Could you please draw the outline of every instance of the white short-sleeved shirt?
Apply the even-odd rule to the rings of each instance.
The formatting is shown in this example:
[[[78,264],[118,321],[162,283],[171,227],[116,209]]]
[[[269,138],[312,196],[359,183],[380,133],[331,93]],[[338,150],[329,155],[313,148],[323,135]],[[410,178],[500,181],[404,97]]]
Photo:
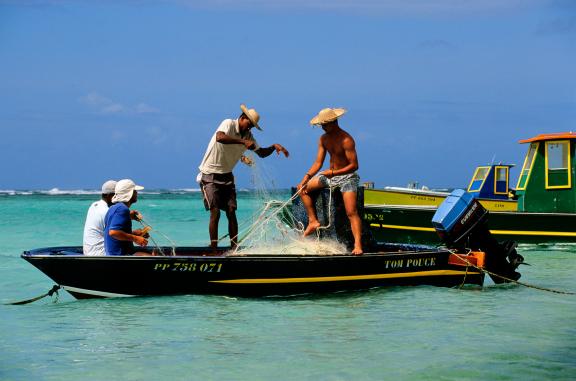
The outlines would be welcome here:
[[[83,242],[83,250],[85,255],[96,256],[105,255],[104,240],[105,217],[109,207],[103,199],[92,204],[88,210],[84,229]]]
[[[231,172],[240,159],[246,148],[243,144],[224,144],[216,142],[216,133],[220,131],[233,138],[252,140],[255,144],[255,149],[260,148],[250,131],[247,131],[244,136],[240,135],[238,120],[227,119],[222,122],[213,136],[209,143],[203,159],[199,168],[202,173],[207,174],[211,174],[215,173],[222,174]]]

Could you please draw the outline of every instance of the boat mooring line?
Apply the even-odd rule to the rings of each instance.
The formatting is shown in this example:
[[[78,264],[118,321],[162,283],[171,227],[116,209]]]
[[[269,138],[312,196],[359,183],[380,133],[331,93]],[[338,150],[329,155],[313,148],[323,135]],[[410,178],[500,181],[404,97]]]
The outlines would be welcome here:
[[[472,263],[465,258],[461,256],[458,257],[465,262],[470,266],[487,274],[493,276],[495,276],[504,280],[511,283],[515,283],[523,286],[553,293],[571,295],[576,295],[576,293],[574,292],[558,290],[537,286],[511,279],[495,273],[489,271],[483,268],[477,266]],[[455,254],[459,254],[454,251],[451,251]]]
[[[42,295],[29,299],[21,301],[9,303],[5,303],[5,305],[23,305],[31,303],[41,299],[47,296],[51,296],[56,293],[56,297],[53,302],[55,303],[58,301],[58,297],[59,297],[58,291],[61,287],[58,285],[54,285],[48,292]]]
[[[60,286],[67,291],[97,296],[106,297],[133,297],[137,295],[122,294],[99,291],[98,291],[80,288],[68,286]]]

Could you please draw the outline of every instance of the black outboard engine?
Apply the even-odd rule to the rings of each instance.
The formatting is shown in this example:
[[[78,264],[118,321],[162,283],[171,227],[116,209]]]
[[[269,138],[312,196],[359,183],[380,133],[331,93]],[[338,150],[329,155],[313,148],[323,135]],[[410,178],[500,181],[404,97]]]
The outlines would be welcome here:
[[[489,212],[472,195],[461,189],[453,191],[439,207],[432,219],[432,224],[442,240],[449,248],[461,251],[466,249],[479,250],[486,253],[485,268],[490,272],[501,276],[490,275],[496,284],[508,282],[501,277],[517,281],[522,275],[514,270],[523,262],[524,258],[516,252],[517,243],[512,241],[497,242],[490,232],[487,226]]]

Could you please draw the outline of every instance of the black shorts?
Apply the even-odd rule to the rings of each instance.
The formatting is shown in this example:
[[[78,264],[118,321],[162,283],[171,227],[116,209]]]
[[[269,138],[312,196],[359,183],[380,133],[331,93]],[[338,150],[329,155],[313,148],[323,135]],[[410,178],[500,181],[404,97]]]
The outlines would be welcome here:
[[[201,180],[200,184],[204,199],[204,203],[206,210],[209,210],[215,208],[226,211],[235,211],[237,208],[236,192],[233,173],[220,174],[202,174]]]

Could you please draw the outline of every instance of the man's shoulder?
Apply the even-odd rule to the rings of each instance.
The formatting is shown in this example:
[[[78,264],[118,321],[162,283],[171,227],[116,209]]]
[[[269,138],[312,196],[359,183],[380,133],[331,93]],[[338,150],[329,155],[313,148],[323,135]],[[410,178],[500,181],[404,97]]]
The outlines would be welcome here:
[[[235,125],[235,120],[233,119],[224,119],[220,124],[218,130],[220,131],[224,131],[232,129]]]
[[[104,200],[100,200],[91,203],[89,209],[88,208],[88,213],[93,213],[91,214],[98,213],[104,213],[108,210],[108,206]]]
[[[124,203],[120,202],[119,203],[113,204],[109,209],[109,211],[110,213],[119,212],[129,211],[129,209]]]

